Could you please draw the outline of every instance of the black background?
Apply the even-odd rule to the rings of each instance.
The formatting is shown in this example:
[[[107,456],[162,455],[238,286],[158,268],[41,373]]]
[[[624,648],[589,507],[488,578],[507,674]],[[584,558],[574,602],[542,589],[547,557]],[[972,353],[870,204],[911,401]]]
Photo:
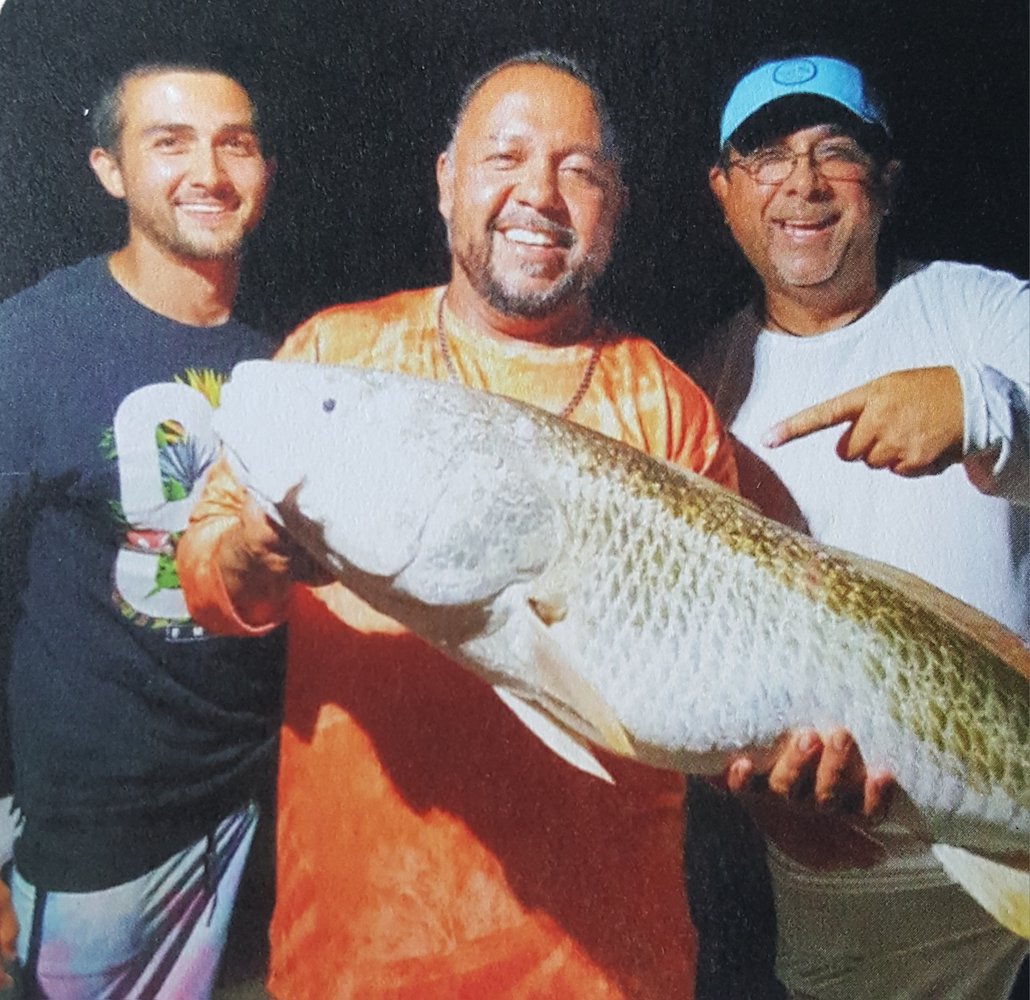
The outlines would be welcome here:
[[[434,159],[444,144],[459,91],[480,70],[515,51],[543,45],[576,54],[597,72],[620,127],[631,199],[610,273],[600,289],[600,309],[656,340],[679,361],[689,362],[707,325],[748,295],[748,277],[707,194],[707,168],[714,157],[716,100],[754,60],[792,42],[857,60],[875,72],[885,96],[905,173],[894,235],[908,256],[977,261],[1026,275],[1028,244],[1028,9],[1025,0],[921,0],[822,2],[803,0],[577,0],[547,3],[518,0],[250,0],[135,0],[7,0],[0,13],[0,299],[33,282],[50,269],[119,245],[123,235],[121,211],[97,186],[85,161],[90,142],[86,113],[102,80],[141,58],[219,57],[257,92],[273,130],[279,167],[268,211],[248,254],[240,300],[242,316],[279,333],[322,306],[446,280],[448,263],[435,201]]]

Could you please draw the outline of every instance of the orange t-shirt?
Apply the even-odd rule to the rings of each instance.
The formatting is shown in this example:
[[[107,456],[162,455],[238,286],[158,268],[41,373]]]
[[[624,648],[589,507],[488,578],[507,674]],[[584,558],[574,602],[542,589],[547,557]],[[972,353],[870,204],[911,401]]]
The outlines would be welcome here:
[[[678,775],[603,755],[614,787],[579,772],[552,754],[516,720],[489,687],[337,585],[315,589],[292,587],[288,604],[289,646],[278,800],[277,901],[271,928],[270,991],[285,1000],[328,1000],[336,997],[447,1000],[494,998],[691,998],[697,939],[689,915],[682,871],[684,780]],[[647,340],[597,328],[593,339],[602,344],[589,386],[570,419],[735,488],[737,479],[730,448],[710,403],[695,385]],[[441,380],[449,378],[435,328],[443,289],[429,289],[326,310],[305,323],[288,339],[278,357],[359,365]],[[464,382],[558,411],[574,396],[590,359],[591,344],[551,348],[475,335],[447,314],[447,346]],[[244,632],[209,557],[232,520],[240,492],[224,466],[217,467],[179,552],[180,570],[194,616],[213,627]]]

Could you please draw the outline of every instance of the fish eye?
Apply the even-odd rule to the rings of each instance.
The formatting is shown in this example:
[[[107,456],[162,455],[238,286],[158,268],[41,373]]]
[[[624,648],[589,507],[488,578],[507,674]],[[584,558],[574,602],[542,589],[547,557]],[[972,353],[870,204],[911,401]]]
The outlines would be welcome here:
[[[322,408],[324,412],[329,413],[335,409],[336,401],[334,398],[325,398],[322,403]]]

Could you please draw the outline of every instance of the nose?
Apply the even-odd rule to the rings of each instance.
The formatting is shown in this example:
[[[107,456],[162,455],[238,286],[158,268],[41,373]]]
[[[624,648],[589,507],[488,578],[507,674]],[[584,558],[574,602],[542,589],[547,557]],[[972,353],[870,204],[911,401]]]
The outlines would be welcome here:
[[[189,174],[189,180],[195,185],[207,188],[216,188],[224,178],[224,171],[217,151],[213,144],[198,142],[193,149],[191,155]]]
[[[559,186],[557,167],[544,158],[534,158],[527,162],[523,168],[516,193],[518,200],[532,208],[553,216],[556,209],[560,209],[563,203]]]
[[[826,195],[830,189],[829,184],[816,167],[811,149],[797,155],[791,173],[783,184],[789,191],[803,198],[816,199]]]

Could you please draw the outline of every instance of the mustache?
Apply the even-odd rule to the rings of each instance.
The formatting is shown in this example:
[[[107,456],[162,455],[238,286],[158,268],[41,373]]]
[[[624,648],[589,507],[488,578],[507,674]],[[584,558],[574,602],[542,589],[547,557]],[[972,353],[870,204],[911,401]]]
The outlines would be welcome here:
[[[490,226],[491,231],[495,231],[501,227],[507,229],[522,228],[544,233],[555,240],[559,246],[569,249],[578,241],[574,230],[537,214],[536,213],[515,213],[494,219]]]

